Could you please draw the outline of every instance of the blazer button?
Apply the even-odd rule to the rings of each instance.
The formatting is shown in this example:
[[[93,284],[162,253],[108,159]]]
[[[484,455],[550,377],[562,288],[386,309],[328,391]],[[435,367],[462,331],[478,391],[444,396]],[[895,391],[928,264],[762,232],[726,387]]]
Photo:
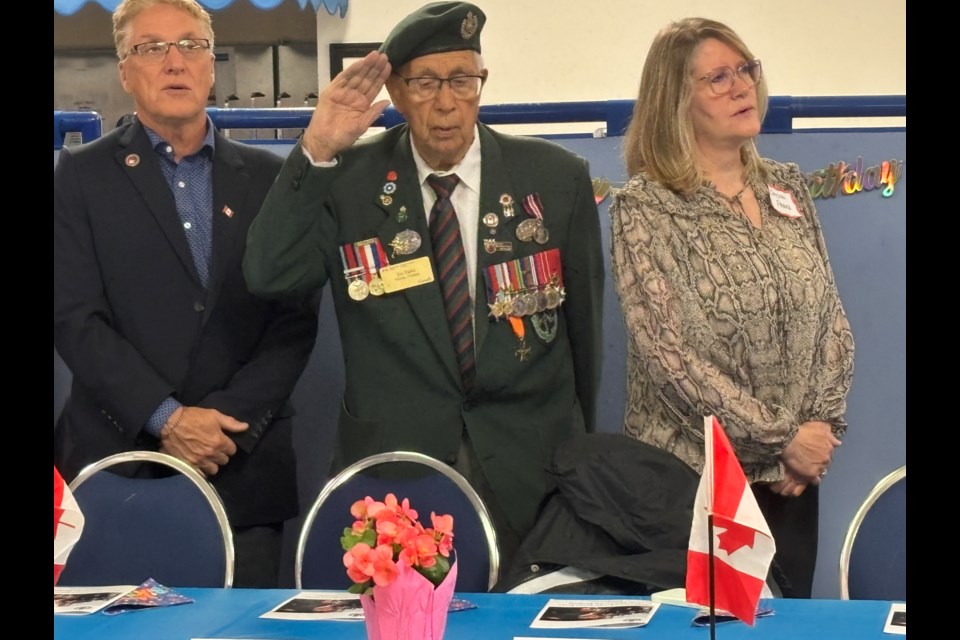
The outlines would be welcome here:
[[[194,310],[197,312],[203,312],[205,308],[203,304],[200,302],[195,302],[194,305]]]

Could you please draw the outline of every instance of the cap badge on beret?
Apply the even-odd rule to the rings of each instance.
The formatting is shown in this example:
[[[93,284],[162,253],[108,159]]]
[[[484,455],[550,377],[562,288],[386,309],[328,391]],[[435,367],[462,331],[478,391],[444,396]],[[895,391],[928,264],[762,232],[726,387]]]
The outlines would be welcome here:
[[[460,35],[464,40],[468,40],[474,36],[477,30],[479,21],[477,16],[470,10],[461,23],[460,30]]]

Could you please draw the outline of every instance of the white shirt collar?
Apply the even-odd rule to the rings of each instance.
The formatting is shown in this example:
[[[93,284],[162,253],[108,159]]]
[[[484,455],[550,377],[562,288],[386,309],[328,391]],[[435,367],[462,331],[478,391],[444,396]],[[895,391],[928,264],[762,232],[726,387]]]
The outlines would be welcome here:
[[[478,194],[481,181],[481,149],[478,128],[475,124],[473,141],[462,160],[448,171],[437,171],[429,167],[417,150],[412,137],[410,137],[412,153],[418,172],[419,185],[423,186],[428,176],[434,173],[441,175],[446,175],[450,173],[456,173],[462,184]]]

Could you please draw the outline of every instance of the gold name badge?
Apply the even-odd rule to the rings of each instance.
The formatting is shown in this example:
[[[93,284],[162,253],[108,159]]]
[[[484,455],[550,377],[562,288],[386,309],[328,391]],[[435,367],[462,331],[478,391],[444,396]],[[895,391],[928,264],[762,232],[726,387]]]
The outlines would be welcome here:
[[[429,257],[423,256],[419,258],[386,266],[380,269],[380,275],[385,293],[390,293],[434,281],[434,275]]]

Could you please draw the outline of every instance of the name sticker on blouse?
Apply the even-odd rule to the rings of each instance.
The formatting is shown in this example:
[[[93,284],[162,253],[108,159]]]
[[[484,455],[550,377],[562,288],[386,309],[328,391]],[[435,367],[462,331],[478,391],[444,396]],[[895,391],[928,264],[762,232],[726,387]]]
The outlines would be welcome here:
[[[803,215],[793,194],[786,190],[782,190],[777,188],[772,185],[768,185],[768,189],[772,206],[777,212],[786,217],[791,218],[799,218]]]

